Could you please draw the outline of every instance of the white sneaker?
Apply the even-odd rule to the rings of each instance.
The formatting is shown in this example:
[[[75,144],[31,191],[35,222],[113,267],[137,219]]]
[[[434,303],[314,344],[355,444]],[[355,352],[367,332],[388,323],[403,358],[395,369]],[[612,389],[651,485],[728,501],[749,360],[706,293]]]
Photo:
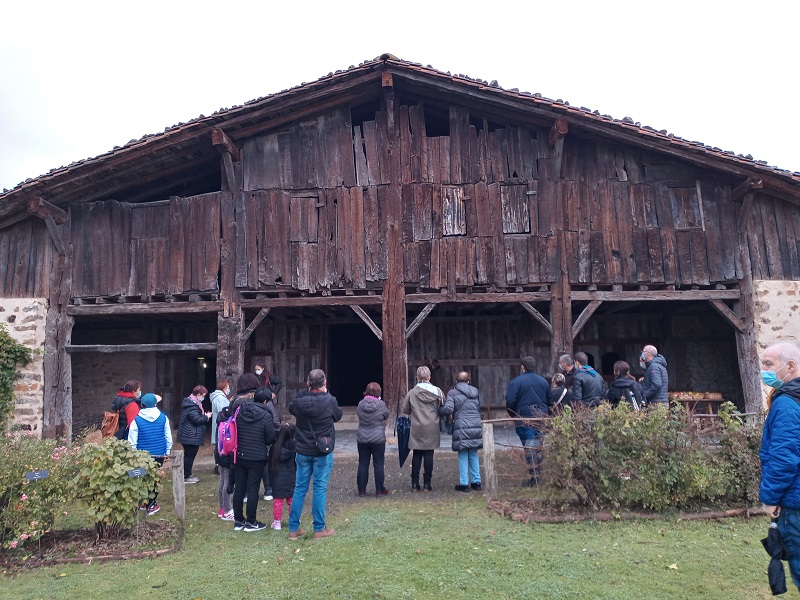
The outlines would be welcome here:
[[[269,501],[273,500],[273,496],[270,494],[265,494],[263,498],[265,501]]]
[[[233,509],[223,514],[219,517],[224,521],[235,521]]]
[[[279,520],[273,520],[271,527],[274,530],[281,530],[281,521]]]

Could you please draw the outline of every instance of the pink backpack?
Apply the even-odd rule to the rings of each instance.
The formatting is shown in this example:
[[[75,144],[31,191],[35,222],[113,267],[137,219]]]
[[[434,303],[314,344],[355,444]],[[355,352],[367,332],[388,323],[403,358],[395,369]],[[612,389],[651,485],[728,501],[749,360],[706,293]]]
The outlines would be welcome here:
[[[236,455],[238,443],[237,428],[236,418],[241,407],[238,407],[234,415],[218,424],[218,452],[220,456],[232,456],[235,464],[236,460]]]

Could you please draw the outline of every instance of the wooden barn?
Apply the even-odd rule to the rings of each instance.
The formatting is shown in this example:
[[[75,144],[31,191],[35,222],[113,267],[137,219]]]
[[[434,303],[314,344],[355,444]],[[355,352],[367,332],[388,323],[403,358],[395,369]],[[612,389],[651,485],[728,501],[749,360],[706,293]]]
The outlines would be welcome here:
[[[800,303],[800,175],[567,103],[414,64],[386,55],[313,82],[185,123],[27,181],[0,195],[0,319],[14,334],[43,349],[39,362],[20,384],[16,421],[47,436],[67,434],[104,411],[124,380],[137,379],[165,397],[164,407],[174,415],[182,397],[198,382],[213,388],[216,377],[235,377],[261,359],[287,383],[280,402],[302,386],[310,368],[323,367],[341,405],[355,405],[368,381],[381,381],[389,406],[395,406],[413,380],[414,369],[431,357],[439,360],[449,380],[459,369],[468,368],[487,406],[502,404],[505,387],[525,354],[535,356],[545,377],[552,373],[560,353],[584,350],[606,377],[618,358],[636,365],[642,345],[655,344],[668,360],[671,390],[718,392],[744,409],[761,407],[758,349],[778,337],[800,337],[795,315]]]

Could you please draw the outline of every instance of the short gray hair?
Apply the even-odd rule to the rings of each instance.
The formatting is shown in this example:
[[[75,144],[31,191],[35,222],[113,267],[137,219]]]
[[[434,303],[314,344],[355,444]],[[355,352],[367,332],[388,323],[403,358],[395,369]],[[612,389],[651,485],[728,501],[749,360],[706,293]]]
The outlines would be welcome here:
[[[572,366],[574,365],[574,361],[572,357],[568,354],[564,354],[559,357],[559,362],[563,363],[567,365]]]
[[[320,389],[324,385],[326,378],[325,372],[320,369],[314,369],[309,372],[307,380],[307,385],[311,390]]]
[[[775,348],[777,350],[783,363],[788,363],[789,360],[793,360],[800,367],[800,347],[796,344],[789,342],[781,342],[768,347],[767,350]]]
[[[431,372],[429,368],[425,365],[418,367],[416,373],[416,377],[418,382],[429,382],[431,377]]]

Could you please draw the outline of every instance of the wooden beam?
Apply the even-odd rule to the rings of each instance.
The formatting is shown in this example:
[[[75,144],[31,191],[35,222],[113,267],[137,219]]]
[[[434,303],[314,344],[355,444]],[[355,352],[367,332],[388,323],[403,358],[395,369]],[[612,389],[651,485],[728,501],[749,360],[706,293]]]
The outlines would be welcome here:
[[[391,72],[383,71],[381,77],[382,87],[387,88],[393,88],[393,77]]]
[[[565,137],[569,130],[568,122],[562,118],[557,118],[553,124],[549,132],[548,140],[551,148],[555,147],[557,141]]]
[[[243,347],[251,335],[269,313],[272,308],[266,307],[268,308],[262,308],[257,315],[246,328],[242,336],[241,344]]]
[[[764,186],[762,177],[750,176],[741,184],[732,190],[731,195],[731,201],[738,201],[743,198],[746,194],[758,189],[763,189]]]
[[[551,323],[537,310],[528,302],[520,302],[519,304],[534,317],[534,319],[540,323],[547,331],[552,337],[553,334],[553,327]]]
[[[362,320],[376,336],[379,340],[383,341],[383,335],[381,330],[364,310],[364,309],[357,305],[351,305],[351,308]]]
[[[655,290],[641,291],[622,291],[618,292],[602,291],[573,291],[570,298],[574,301],[591,301],[595,300],[610,301],[656,301],[675,300],[688,301],[717,299],[722,300],[738,300],[741,294],[739,290],[733,289],[725,290],[671,290],[659,291]]]
[[[215,352],[217,349],[217,342],[211,343],[178,343],[134,344],[104,345],[74,345],[70,344],[66,346],[66,351],[70,353],[83,352],[109,353],[126,352],[179,352],[183,351],[202,352]]]
[[[740,332],[745,332],[746,327],[743,321],[725,304],[720,300],[708,300],[714,309],[734,327]]]
[[[72,306],[66,307],[66,314],[70,316],[126,315],[159,314],[182,314],[215,313],[223,309],[223,301],[205,301],[199,302],[130,303],[120,304],[90,305]]]
[[[229,155],[237,163],[240,159],[240,150],[220,128],[216,127],[212,129],[212,143],[221,155]]]
[[[67,212],[40,197],[33,197],[28,199],[27,204],[27,208],[28,212],[44,219],[51,217],[57,224],[62,225],[67,221]]]
[[[405,336],[407,340],[419,327],[431,311],[435,308],[436,304],[432,303],[428,303],[410,325],[406,329]]]
[[[231,155],[226,153],[221,156],[222,168],[222,172],[224,177],[223,188],[234,193],[238,193],[236,182],[234,164]]]
[[[591,317],[598,308],[602,304],[602,300],[593,300],[585,307],[572,327],[572,339],[574,340]]]
[[[737,232],[740,237],[744,235],[747,229],[749,220],[753,211],[752,207],[755,195],[752,191],[745,194],[740,210],[737,221]]]
[[[477,294],[461,293],[457,293],[453,296],[442,294],[430,294],[420,293],[405,295],[405,303],[434,303],[434,304],[447,302],[464,303],[508,303],[531,302],[541,302],[550,301],[551,297],[551,292],[519,292],[515,293],[483,293]]]
[[[55,221],[52,216],[48,216],[44,219],[52,240],[56,248],[59,255],[65,255],[65,246],[61,234]]]
[[[310,296],[286,298],[270,298],[246,300],[242,300],[241,304],[243,308],[253,308],[280,307],[284,308],[326,306],[379,305],[383,302],[382,297],[378,295],[371,296]]]

